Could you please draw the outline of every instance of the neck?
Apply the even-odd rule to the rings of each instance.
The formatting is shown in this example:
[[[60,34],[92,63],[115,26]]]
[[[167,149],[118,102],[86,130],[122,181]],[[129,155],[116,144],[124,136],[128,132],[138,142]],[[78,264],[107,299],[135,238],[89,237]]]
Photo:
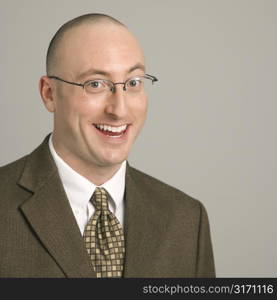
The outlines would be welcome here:
[[[120,169],[122,163],[114,165],[99,165],[91,163],[92,162],[85,161],[74,156],[68,151],[64,151],[58,147],[57,147],[53,138],[53,145],[56,152],[62,160],[66,163],[75,171],[87,179],[95,185],[99,186],[103,184],[113,177],[116,172]]]

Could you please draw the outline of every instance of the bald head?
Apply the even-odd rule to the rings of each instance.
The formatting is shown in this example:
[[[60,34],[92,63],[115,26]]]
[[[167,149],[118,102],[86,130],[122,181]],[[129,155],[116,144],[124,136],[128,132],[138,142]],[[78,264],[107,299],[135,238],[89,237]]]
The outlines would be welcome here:
[[[85,15],[71,21],[62,26],[56,34],[50,44],[47,57],[47,76],[41,76],[39,87],[42,98],[47,109],[54,114],[53,144],[58,154],[74,169],[79,173],[99,185],[111,178],[119,168],[123,161],[127,159],[130,150],[144,123],[146,117],[148,104],[148,96],[144,86],[144,80],[139,78],[146,78],[144,54],[135,36],[123,25],[118,21],[110,17],[101,15]],[[103,133],[100,125],[118,127],[123,126],[121,134],[116,136]],[[114,89],[107,89],[112,81]],[[87,91],[87,87],[93,88],[93,93]]]
[[[119,21],[112,17],[104,14],[99,14],[95,13],[93,14],[88,14],[77,17],[67,22],[60,27],[52,39],[50,43],[47,51],[46,66],[47,75],[51,75],[55,73],[60,66],[59,61],[60,63],[59,51],[63,42],[65,35],[69,32],[75,28],[86,25],[92,26],[93,25],[106,25],[104,24],[118,26],[125,28],[127,30],[126,26]]]

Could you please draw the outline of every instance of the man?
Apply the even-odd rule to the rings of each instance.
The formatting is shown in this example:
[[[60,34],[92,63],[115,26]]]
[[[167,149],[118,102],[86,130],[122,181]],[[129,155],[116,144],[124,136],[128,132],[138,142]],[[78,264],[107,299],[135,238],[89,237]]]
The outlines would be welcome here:
[[[30,154],[0,169],[0,277],[215,277],[215,272],[208,219],[205,209],[201,203],[180,191],[161,182],[131,167],[126,161],[131,148],[145,121],[147,110],[147,94],[145,88],[147,82],[154,83],[158,78],[146,74],[143,52],[136,39],[123,24],[109,16],[98,14],[88,14],[69,21],[60,28],[50,43],[47,55],[47,76],[41,77],[39,85],[40,93],[45,106],[54,116],[54,130],[39,147]]]

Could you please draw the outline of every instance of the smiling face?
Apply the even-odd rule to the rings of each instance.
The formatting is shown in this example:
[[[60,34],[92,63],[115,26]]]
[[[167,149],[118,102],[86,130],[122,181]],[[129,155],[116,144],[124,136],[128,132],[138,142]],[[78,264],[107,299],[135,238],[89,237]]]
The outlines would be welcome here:
[[[64,160],[76,170],[82,173],[82,169],[113,169],[113,173],[128,156],[129,152],[145,121],[147,110],[147,97],[144,91],[129,93],[123,90],[123,85],[117,85],[114,93],[87,94],[82,87],[69,84],[46,77],[41,78],[40,86],[42,97],[48,110],[54,113],[54,123],[53,140],[56,151]],[[132,77],[144,74],[144,57],[141,49],[137,41],[125,27],[108,23],[106,24],[81,25],[66,32],[57,53],[58,67],[55,75],[69,81],[83,83],[89,80],[104,79],[116,82],[123,82]]]

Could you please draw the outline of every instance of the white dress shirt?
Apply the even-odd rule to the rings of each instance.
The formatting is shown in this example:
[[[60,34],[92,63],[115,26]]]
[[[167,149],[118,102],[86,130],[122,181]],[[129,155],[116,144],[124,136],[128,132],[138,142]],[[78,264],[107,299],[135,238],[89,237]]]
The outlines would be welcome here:
[[[97,186],[71,168],[57,153],[54,148],[52,138],[52,134],[49,139],[49,147],[52,155],[57,166],[60,177],[65,191],[74,215],[75,217],[81,233],[83,235],[85,227],[87,223],[95,211],[94,207],[90,201],[91,197]],[[113,177],[103,184],[101,187],[105,188],[112,198],[112,201],[109,201],[109,208],[115,215],[123,227],[124,204],[123,203],[125,184],[126,161],[124,161],[119,170],[115,173]]]

